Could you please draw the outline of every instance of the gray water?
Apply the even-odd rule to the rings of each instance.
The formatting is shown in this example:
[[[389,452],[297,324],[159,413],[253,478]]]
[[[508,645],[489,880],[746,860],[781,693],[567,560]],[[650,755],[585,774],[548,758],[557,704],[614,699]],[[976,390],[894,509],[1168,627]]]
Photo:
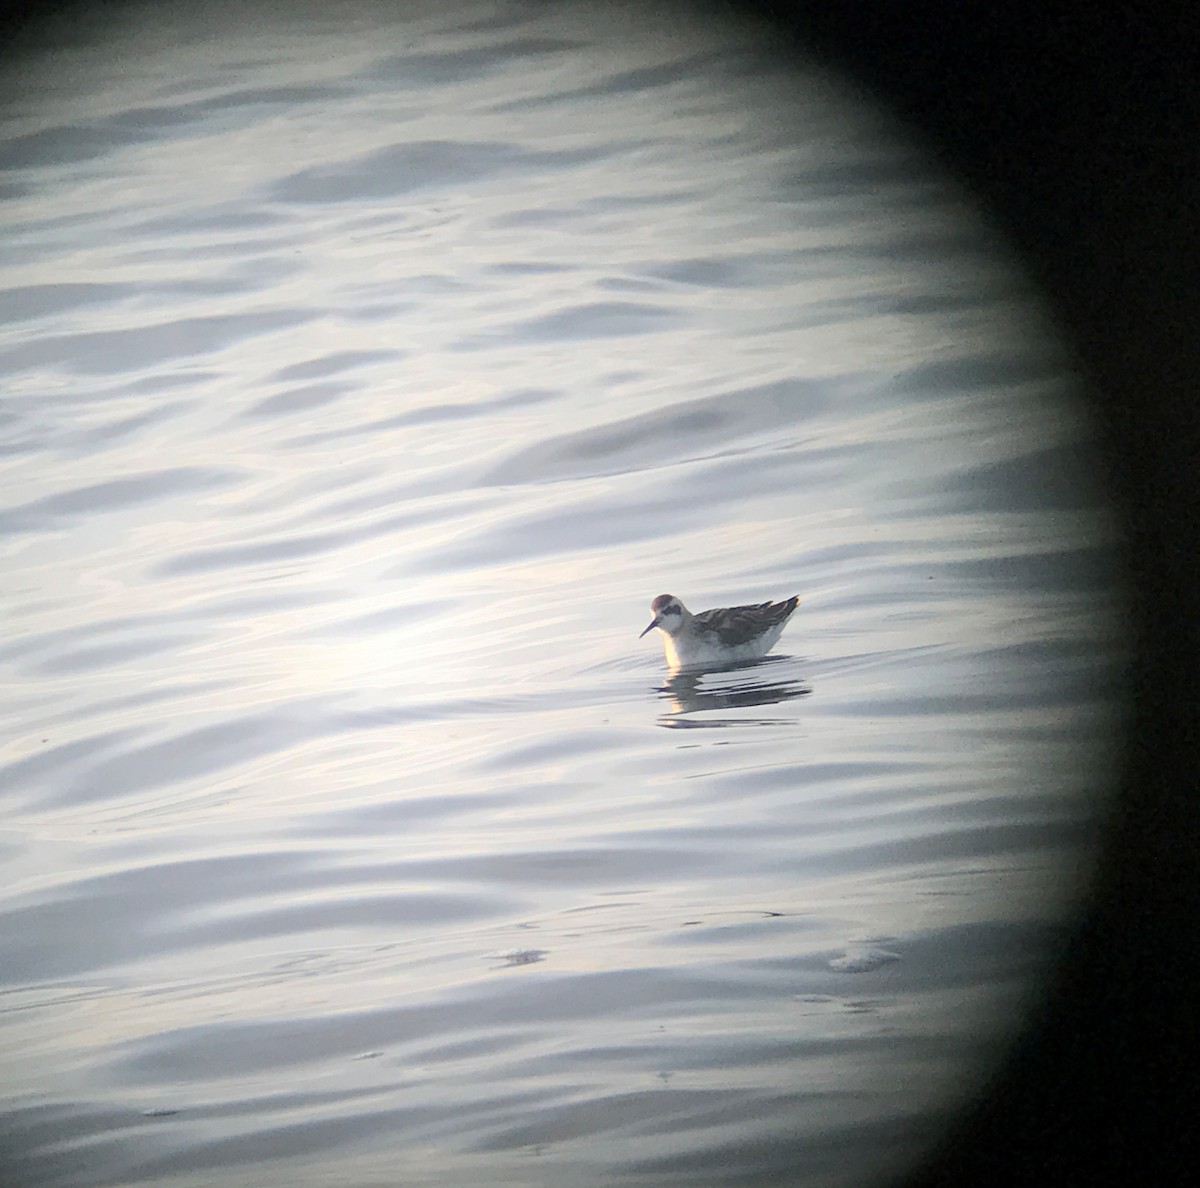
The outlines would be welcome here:
[[[157,2],[42,31],[5,80],[0,118],[1,597],[0,1149],[15,1182],[55,1185],[571,1185],[861,1183],[918,1159],[1003,1054],[1069,935],[1104,818],[1119,723],[1120,619],[1113,530],[1068,361],[1030,287],[958,190],[896,126],[825,71],[784,65],[748,30],[689,21],[671,8],[516,4],[211,8]],[[697,609],[801,594],[802,605],[767,661],[668,680],[648,603],[668,591]]]

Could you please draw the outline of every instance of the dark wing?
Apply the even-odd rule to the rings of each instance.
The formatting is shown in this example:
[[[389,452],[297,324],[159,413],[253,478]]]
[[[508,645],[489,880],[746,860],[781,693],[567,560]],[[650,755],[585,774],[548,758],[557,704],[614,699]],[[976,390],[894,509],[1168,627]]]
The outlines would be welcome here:
[[[779,603],[766,602],[759,604],[706,611],[696,615],[693,620],[706,630],[714,634],[725,645],[736,646],[750,641],[771,627],[784,621],[791,615],[799,601],[798,595]]]

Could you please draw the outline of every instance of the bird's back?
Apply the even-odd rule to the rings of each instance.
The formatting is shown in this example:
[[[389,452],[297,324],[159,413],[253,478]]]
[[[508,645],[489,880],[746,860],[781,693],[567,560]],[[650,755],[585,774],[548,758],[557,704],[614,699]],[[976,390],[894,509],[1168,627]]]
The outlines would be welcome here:
[[[798,605],[798,595],[784,601],[715,609],[702,612],[694,616],[692,621],[696,629],[704,633],[713,635],[726,647],[735,647],[747,644],[770,632],[777,640],[779,632]]]

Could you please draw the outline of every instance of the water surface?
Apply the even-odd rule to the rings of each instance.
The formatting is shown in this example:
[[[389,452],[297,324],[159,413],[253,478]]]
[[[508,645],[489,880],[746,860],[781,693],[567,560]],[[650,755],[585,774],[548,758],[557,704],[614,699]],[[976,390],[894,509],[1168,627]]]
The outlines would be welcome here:
[[[3,542],[0,733],[3,1143],[18,1182],[54,1185],[537,1184],[857,1184],[918,1157],[999,1056],[1064,943],[1102,821],[1117,728],[1120,644],[1111,528],[1068,360],[1027,285],[962,197],[896,129],[825,72],[782,63],[748,31],[637,10],[625,24],[590,6],[422,5],[228,13],[162,2],[39,34],[2,94],[0,526]],[[668,680],[658,642],[636,637],[663,591],[700,608],[801,594],[803,604],[763,663]]]

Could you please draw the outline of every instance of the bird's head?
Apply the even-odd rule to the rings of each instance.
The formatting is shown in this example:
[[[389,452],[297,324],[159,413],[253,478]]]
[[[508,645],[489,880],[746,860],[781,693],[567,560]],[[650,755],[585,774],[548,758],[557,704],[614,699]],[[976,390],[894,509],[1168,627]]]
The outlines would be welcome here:
[[[655,598],[651,604],[652,613],[654,617],[651,622],[640,634],[640,638],[656,627],[670,635],[674,635],[683,624],[685,612],[681,602],[672,595],[664,594]]]

